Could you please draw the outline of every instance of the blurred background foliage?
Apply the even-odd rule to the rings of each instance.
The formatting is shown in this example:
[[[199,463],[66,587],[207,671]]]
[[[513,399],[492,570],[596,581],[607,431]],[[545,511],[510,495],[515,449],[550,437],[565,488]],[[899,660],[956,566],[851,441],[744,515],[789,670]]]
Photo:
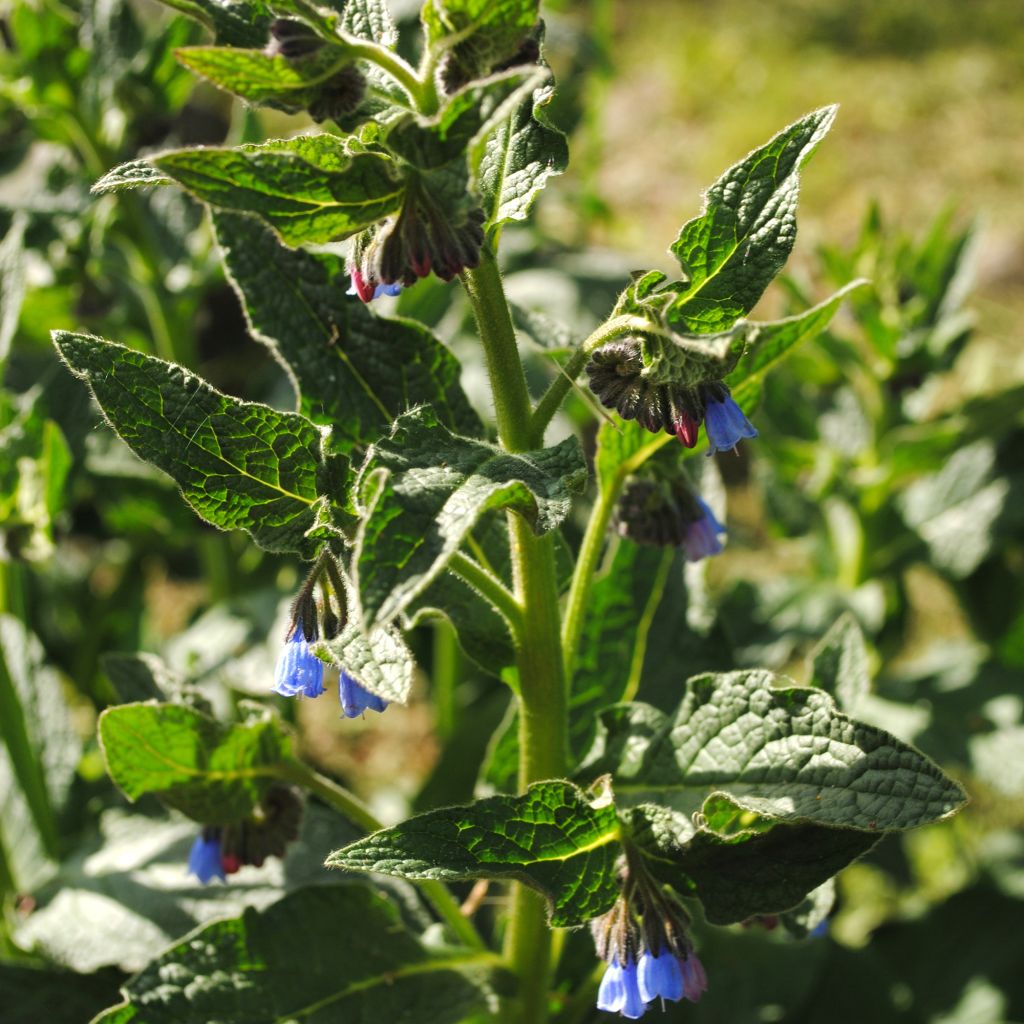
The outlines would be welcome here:
[[[816,105],[841,102],[839,126],[806,173],[797,248],[783,286],[771,289],[755,317],[797,313],[856,275],[871,278],[829,330],[768,379],[756,417],[761,439],[718,463],[728,503],[729,549],[705,570],[675,565],[652,631],[638,696],[665,708],[691,672],[761,664],[808,681],[807,652],[844,613],[860,623],[874,686],[858,713],[921,747],[967,785],[973,802],[959,818],[883,845],[842,874],[828,936],[797,943],[774,920],[704,934],[701,954],[713,977],[706,1000],[668,1015],[695,1021],[1024,1021],[1024,698],[1024,351],[1018,343],[1024,304],[1024,20],[1017,0],[789,0],[564,1],[547,4],[549,55],[561,82],[554,118],[573,134],[571,171],[547,190],[533,226],[506,230],[502,244],[512,299],[543,316],[523,342],[538,386],[553,374],[551,335],[581,339],[608,311],[630,268],[672,267],[665,247],[697,208],[701,188],[769,132]],[[175,189],[93,199],[88,186],[108,168],[143,151],[206,142],[238,143],[305,128],[303,119],[244,110],[177,66],[172,50],[203,37],[196,25],[146,0],[25,0],[0,6],[0,885],[0,982],[7,1020],[76,1021],[115,1001],[118,981],[193,924],[317,879],[319,858],[346,839],[344,825],[316,811],[285,863],[244,869],[229,888],[200,889],[184,873],[193,826],[152,806],[127,807],[105,778],[93,728],[97,711],[156,679],[165,689],[191,684],[226,717],[241,698],[266,695],[299,567],[204,526],[183,506],[168,481],[136,460],[99,421],[82,388],[56,365],[48,331],[82,328],[190,366],[230,393],[287,407],[293,396],[264,349],[247,338],[238,302],[224,281],[201,210]],[[486,764],[486,739],[505,713],[506,691],[463,657],[446,627],[421,626],[410,637],[423,669],[412,707],[373,721],[340,722],[325,702],[279,705],[296,722],[306,756],[365,796],[383,819],[470,796],[466,763]],[[430,280],[401,295],[397,309],[436,324],[466,365],[466,390],[483,406],[482,372],[458,290]],[[594,963],[588,935],[566,940],[555,998],[567,1023],[598,1016],[575,995]],[[593,410],[575,394],[553,431],[594,430]],[[59,1011],[45,994],[54,979],[63,986]],[[411,26],[418,3],[393,4]]]

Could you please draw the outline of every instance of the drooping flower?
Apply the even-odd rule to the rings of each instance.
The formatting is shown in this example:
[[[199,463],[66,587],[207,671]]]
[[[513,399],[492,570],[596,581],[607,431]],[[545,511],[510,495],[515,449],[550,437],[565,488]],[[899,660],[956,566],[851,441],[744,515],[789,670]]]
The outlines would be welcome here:
[[[351,284],[346,294],[351,295],[356,295],[365,303],[384,296],[394,297],[400,294],[403,286],[399,283],[379,283],[365,278],[360,270],[356,268],[350,268],[349,272],[351,280]]]
[[[687,526],[684,544],[687,561],[696,562],[703,558],[722,553],[723,547],[718,535],[726,533],[726,529],[717,519],[711,509],[699,495],[694,494],[693,497],[700,511],[699,517],[690,521]]]
[[[710,447],[709,454],[721,451],[733,451],[741,439],[758,437],[758,432],[751,424],[723,384],[708,389],[705,398],[705,427]]]
[[[207,884],[215,878],[226,881],[225,870],[222,863],[221,829],[214,827],[206,827],[196,838],[190,850],[188,861],[188,871],[197,877],[200,883]]]
[[[638,985],[641,998],[648,1003],[658,998],[677,1001],[684,996],[684,979],[679,958],[663,947],[656,956],[647,950],[642,954],[638,963]]]
[[[323,693],[324,663],[312,653],[310,642],[317,639],[318,633],[315,617],[307,628],[301,616],[296,621],[276,665],[273,691],[287,697],[302,695],[309,697],[316,697]]]
[[[646,1001],[641,995],[638,978],[637,961],[632,958],[627,958],[625,966],[620,966],[617,958],[613,958],[606,970],[599,988],[597,1003],[597,1008],[609,1012],[617,1012],[629,1019],[640,1019],[646,1010]]]
[[[376,695],[369,692],[346,672],[341,669],[339,681],[339,698],[345,716],[349,718],[359,717],[366,709],[382,713],[389,703]]]
[[[708,982],[705,970],[697,955],[691,949],[687,957],[680,963],[683,979],[683,989],[686,1000],[697,1003],[708,987]]]

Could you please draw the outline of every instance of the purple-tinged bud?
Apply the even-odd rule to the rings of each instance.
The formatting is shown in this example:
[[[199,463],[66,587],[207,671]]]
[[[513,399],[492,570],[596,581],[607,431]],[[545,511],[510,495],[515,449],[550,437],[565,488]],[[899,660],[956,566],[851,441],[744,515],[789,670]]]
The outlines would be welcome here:
[[[376,284],[371,281],[367,281],[360,270],[356,268],[350,268],[351,285],[348,294],[355,294],[366,304],[376,297]]]
[[[679,441],[686,447],[690,449],[694,448],[698,440],[700,424],[689,411],[683,411],[674,422],[675,433]]]
[[[686,959],[682,961],[681,966],[683,981],[684,996],[687,1000],[697,1003],[708,987],[708,981],[703,965],[695,953],[691,951]]]

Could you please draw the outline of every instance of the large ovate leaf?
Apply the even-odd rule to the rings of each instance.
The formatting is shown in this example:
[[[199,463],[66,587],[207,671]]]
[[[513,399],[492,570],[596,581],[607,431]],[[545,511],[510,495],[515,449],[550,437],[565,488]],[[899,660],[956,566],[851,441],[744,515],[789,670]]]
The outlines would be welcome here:
[[[687,682],[685,696],[672,717],[644,704],[623,704],[603,712],[597,738],[582,772],[587,778],[612,772],[616,796],[655,801],[688,811],[697,809],[709,793],[723,793],[734,804],[771,820],[875,831],[910,828],[950,816],[965,802],[962,789],[921,753],[880,729],[851,720],[837,710],[831,697],[820,690],[790,686],[789,681],[762,670],[696,676]]]
[[[370,153],[348,154],[339,138],[323,134],[231,148],[211,147],[171,151],[148,158],[149,173],[136,160],[106,174],[93,188],[100,193],[143,184],[162,184],[172,179],[199,199],[215,207],[253,214],[271,226],[287,244],[322,243],[347,237],[399,210],[405,189],[389,157]]]
[[[778,133],[775,137],[728,170],[706,191],[703,213],[683,226],[671,249],[681,265],[687,283],[674,302],[668,317],[694,333],[711,333],[725,330],[754,307],[764,290],[786,262],[795,241],[800,169],[833,125],[837,107],[831,106],[816,110]]]
[[[359,600],[366,626],[388,621],[398,615],[437,577],[485,511],[508,507],[524,517],[538,535],[555,528],[569,513],[572,497],[585,484],[586,466],[578,441],[572,437],[549,449],[511,454],[491,444],[451,434],[428,408],[405,414],[396,421],[391,436],[370,448],[355,487],[361,515],[354,565]]]
[[[282,775],[291,755],[291,743],[277,719],[268,714],[246,722],[225,725],[198,710],[177,704],[135,703],[110,707],[99,717],[99,736],[109,776],[132,801],[150,793],[199,822],[223,824],[249,815],[270,783]]]
[[[325,471],[320,430],[303,416],[227,397],[184,368],[98,338],[65,332],[54,332],[54,342],[71,371],[86,382],[111,425],[139,457],[159,467],[178,483],[186,500],[202,518],[222,529],[245,529],[261,547],[273,551],[306,551],[312,544],[305,534],[318,522],[318,479]]]
[[[362,303],[346,295],[347,274],[344,262],[334,255],[287,248],[253,217],[218,211],[214,221],[227,272],[240,293],[253,336],[268,346],[288,370],[297,393],[299,411],[318,423],[332,425],[331,446],[343,452],[378,440],[400,414],[421,403],[431,406],[440,422],[462,434],[477,435],[483,430],[460,385],[460,365],[454,356],[427,328],[412,320],[380,318]]]
[[[430,951],[402,925],[397,908],[386,897],[366,887],[354,884],[299,890],[263,911],[247,910],[239,917],[216,922],[191,933],[132,978],[123,988],[125,1002],[98,1017],[95,1024],[207,1024],[214,1020],[228,1024],[267,1024],[300,1020],[314,1024],[328,1024],[337,1020],[411,1019],[411,1008],[429,1006],[431,1021],[454,1024],[475,1013],[496,1010],[491,984],[498,959],[491,953],[463,950]]]
[[[522,101],[516,110],[487,137],[481,161],[476,176],[476,187],[481,194],[488,226],[497,226],[509,220],[525,220],[534,202],[550,177],[563,173],[568,164],[568,148],[566,136],[551,124],[544,112],[553,95],[553,87],[545,86],[534,91],[532,97]]]
[[[401,824],[373,834],[330,855],[327,865],[402,877],[450,880],[476,878],[516,878],[540,891],[552,904],[551,923],[556,926],[576,926],[609,909],[619,892],[615,863],[620,854],[619,823],[608,794],[602,794],[592,801],[569,782],[552,781],[533,784],[522,797],[496,796],[465,806],[446,808],[418,815]]]

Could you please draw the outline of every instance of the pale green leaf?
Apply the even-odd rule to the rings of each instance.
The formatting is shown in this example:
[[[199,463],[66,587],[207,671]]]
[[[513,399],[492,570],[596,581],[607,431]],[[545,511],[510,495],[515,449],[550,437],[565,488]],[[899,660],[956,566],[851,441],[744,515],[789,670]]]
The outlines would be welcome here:
[[[357,624],[353,623],[345,628],[337,638],[316,644],[314,650],[317,655],[328,659],[354,679],[367,690],[391,702],[406,704],[413,679],[416,663],[398,631],[390,628],[378,628],[365,635]]]
[[[863,633],[855,617],[847,611],[836,622],[811,652],[808,658],[810,683],[824,690],[833,696],[840,709],[853,715],[871,691],[871,680],[867,650]]]

